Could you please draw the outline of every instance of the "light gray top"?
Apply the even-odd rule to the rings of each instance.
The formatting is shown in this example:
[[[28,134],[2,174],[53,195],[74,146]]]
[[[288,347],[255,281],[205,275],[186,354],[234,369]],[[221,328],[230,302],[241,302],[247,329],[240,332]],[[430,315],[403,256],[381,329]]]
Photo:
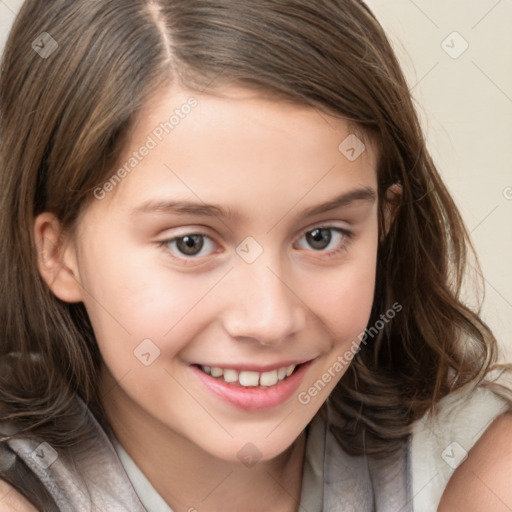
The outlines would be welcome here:
[[[409,512],[430,512],[436,509],[446,484],[456,467],[494,419],[508,409],[508,404],[485,388],[473,390],[462,389],[441,400],[437,416],[427,415],[413,425],[413,433],[395,460],[385,459],[379,462],[363,456],[352,457],[343,451],[324,422],[317,418],[312,423],[307,440],[300,511],[317,512]],[[169,512],[170,509],[120,446],[114,447],[115,439],[104,431],[84,404],[79,401],[90,428],[90,435],[77,446],[66,449],[56,450],[42,439],[19,439],[0,444],[0,475],[9,475],[22,490],[29,480],[41,483],[41,495],[45,488],[56,504],[54,508],[48,507],[44,511],[76,512],[81,511],[110,512]],[[13,430],[9,425],[2,425],[2,431]]]
[[[305,455],[303,470],[302,489],[299,510],[310,512],[322,512],[323,490],[323,459],[325,439],[325,424],[318,416],[311,423],[306,442]],[[148,512],[174,512],[158,493],[143,473],[117,440],[112,438],[113,445],[133,486],[143,505]]]

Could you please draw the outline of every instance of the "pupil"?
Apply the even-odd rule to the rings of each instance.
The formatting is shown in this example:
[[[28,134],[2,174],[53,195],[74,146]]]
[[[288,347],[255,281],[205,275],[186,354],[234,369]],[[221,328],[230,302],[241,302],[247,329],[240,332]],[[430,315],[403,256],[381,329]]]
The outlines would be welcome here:
[[[325,249],[329,244],[331,240],[331,233],[329,229],[322,228],[320,229],[316,229],[312,231],[306,235],[308,243],[312,248],[320,250],[321,249]]]
[[[202,235],[187,235],[187,236],[179,238],[177,242],[178,249],[184,254],[189,255],[194,255],[198,254],[201,250],[204,243]]]

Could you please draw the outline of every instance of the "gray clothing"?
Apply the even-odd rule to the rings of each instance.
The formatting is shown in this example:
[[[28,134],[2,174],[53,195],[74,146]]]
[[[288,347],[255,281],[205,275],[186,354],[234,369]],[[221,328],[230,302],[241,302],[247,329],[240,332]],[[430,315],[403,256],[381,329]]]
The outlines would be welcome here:
[[[351,457],[341,449],[324,421],[317,417],[308,427],[301,502],[298,510],[302,512],[407,512],[411,511],[432,512],[436,510],[443,491],[463,452],[468,452],[494,418],[508,409],[505,402],[486,389],[478,388],[467,394],[462,390],[447,396],[439,405],[439,412],[435,417],[425,416],[413,426],[413,433],[404,443],[396,458],[377,461],[363,456]],[[82,401],[77,399],[89,426],[90,435],[77,446],[56,450],[42,439],[15,439],[0,444],[0,477],[25,493],[30,486],[39,488],[35,495],[26,496],[43,512],[165,512],[146,504],[158,502],[158,496],[147,480],[145,490],[141,486],[141,472],[123,454],[112,432],[105,432]],[[14,430],[12,426],[2,425],[1,431]]]

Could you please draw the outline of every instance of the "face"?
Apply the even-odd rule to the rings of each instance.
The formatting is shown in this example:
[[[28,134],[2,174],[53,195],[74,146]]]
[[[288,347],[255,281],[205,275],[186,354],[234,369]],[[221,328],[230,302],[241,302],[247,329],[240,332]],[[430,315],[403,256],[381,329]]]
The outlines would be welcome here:
[[[118,381],[116,391],[105,392],[103,400],[107,411],[113,398],[146,422],[179,437],[214,456],[235,461],[242,446],[252,442],[264,459],[274,457],[291,445],[312,418],[346,370],[369,318],[374,290],[378,233],[376,187],[376,156],[370,144],[364,149],[343,120],[243,90],[227,89],[218,95],[205,95],[170,88],[153,97],[140,114],[128,148],[113,176],[94,192],[96,197],[81,216],[74,239],[77,279],[104,361],[104,374]]]

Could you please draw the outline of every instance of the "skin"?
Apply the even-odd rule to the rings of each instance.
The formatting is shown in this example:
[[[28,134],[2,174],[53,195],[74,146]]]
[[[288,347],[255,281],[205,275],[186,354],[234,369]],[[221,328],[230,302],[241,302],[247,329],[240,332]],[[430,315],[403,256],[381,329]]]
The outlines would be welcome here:
[[[173,511],[266,510],[296,511],[300,497],[306,427],[344,372],[347,365],[307,404],[299,403],[297,394],[306,391],[352,344],[367,325],[373,300],[378,236],[378,206],[376,198],[376,153],[368,142],[362,155],[351,163],[337,147],[352,132],[346,122],[307,108],[268,98],[246,90],[228,89],[217,95],[203,95],[180,89],[166,89],[156,94],[141,112],[123,162],[144,143],[150,133],[193,94],[199,105],[102,200],[93,199],[81,215],[75,233],[65,236],[56,217],[46,212],[37,218],[34,232],[45,256],[40,263],[41,273],[58,297],[69,302],[84,301],[105,363],[100,378],[101,396],[114,434]],[[312,361],[297,392],[282,405],[261,411],[244,411],[222,401],[205,388],[190,369],[191,363],[230,367],[230,363],[265,365],[287,361]],[[174,200],[212,203],[238,211],[238,218],[155,211],[133,213],[146,202]],[[360,199],[322,213],[305,215],[304,211],[361,188],[374,193],[375,199]],[[199,256],[187,258],[170,239],[200,232],[209,236]],[[161,354],[150,366],[145,366],[133,355],[142,340],[150,338]],[[250,265],[235,252],[238,245],[251,235],[264,252]],[[331,243],[324,249],[312,248],[305,235],[319,227],[333,227]],[[236,453],[249,442],[255,445],[262,459],[252,469],[242,465]],[[350,237],[339,233],[336,228],[353,233]]]
[[[337,148],[351,132],[348,124],[307,108],[276,101],[245,90],[224,90],[222,95],[203,95],[170,88],[159,93],[143,108],[122,162],[143,144],[148,134],[193,94],[200,104],[103,200],[95,200],[83,211],[76,232],[66,236],[55,216],[45,212],[36,219],[34,233],[41,250],[40,272],[58,298],[69,302],[84,301],[105,363],[100,378],[101,397],[115,435],[161,495],[176,512],[196,510],[298,510],[305,440],[303,429],[309,423],[346,368],[305,406],[296,397],[325,373],[366,327],[373,297],[378,234],[376,201],[358,201],[317,215],[302,215],[305,210],[360,187],[376,190],[376,153],[366,140],[366,151],[352,163]],[[296,394],[282,405],[265,411],[243,411],[220,401],[201,386],[190,370],[191,363],[227,366],[231,363],[269,364],[285,360],[313,360]],[[492,485],[493,493],[506,503],[511,498],[504,477],[510,464],[509,442],[512,422],[508,414],[490,426],[450,481],[439,510],[487,511],[489,506],[482,493],[467,493],[476,476]],[[239,211],[240,219],[164,212],[130,213],[149,200],[184,200],[216,204]],[[187,259],[173,244],[159,245],[163,241],[201,231],[213,239],[201,257]],[[310,248],[303,234],[323,225],[350,230],[353,238],[337,237],[327,251]],[[249,235],[263,248],[263,254],[250,265],[236,254],[236,247]],[[149,366],[142,365],[132,352],[147,337],[160,349],[160,356]],[[250,469],[241,464],[236,453],[248,442],[255,444],[262,458]],[[19,495],[7,485],[3,489],[13,501]],[[329,257],[333,245],[342,249]]]
[[[506,512],[512,510],[512,489],[510,485],[510,478],[512,474],[512,449],[510,441],[512,437],[512,413],[507,413],[496,419],[478,441],[469,453],[467,458],[456,470],[452,476],[446,488],[439,506],[439,512]]]
[[[28,500],[11,486],[0,479],[0,510],[3,512],[37,512],[36,508],[32,506]]]

